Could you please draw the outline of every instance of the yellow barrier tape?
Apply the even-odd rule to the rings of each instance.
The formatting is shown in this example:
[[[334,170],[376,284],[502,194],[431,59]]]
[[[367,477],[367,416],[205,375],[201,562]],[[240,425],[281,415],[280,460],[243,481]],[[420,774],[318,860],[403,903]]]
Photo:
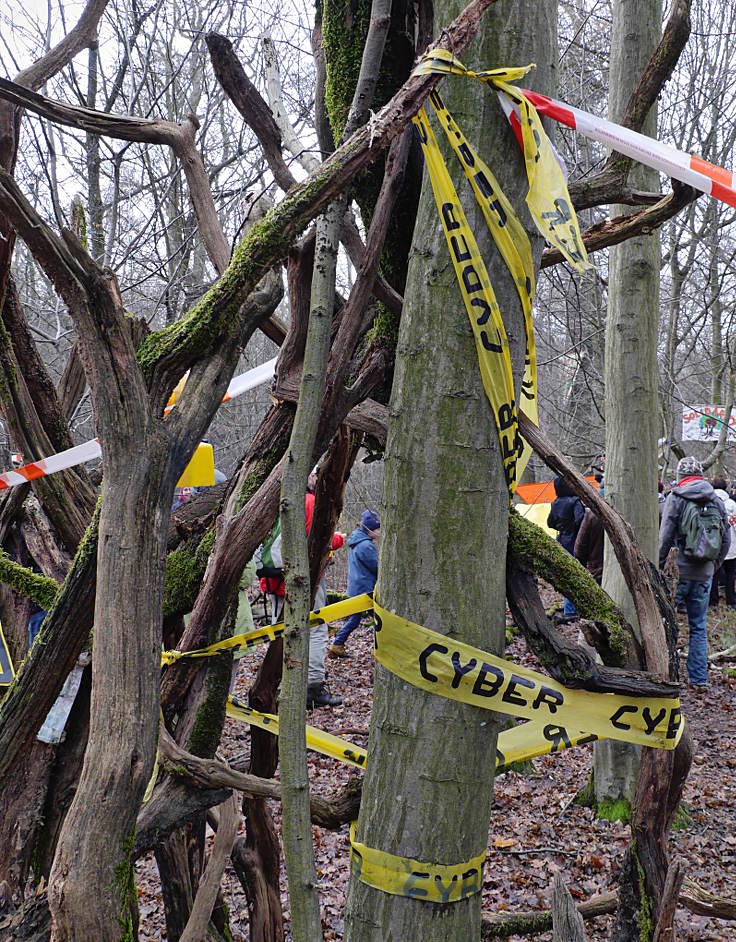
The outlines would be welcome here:
[[[4,636],[2,629],[2,625],[0,623],[0,687],[9,686],[12,682],[15,676],[11,657]]]
[[[535,67],[531,64],[524,67],[502,68],[475,72],[467,68],[446,49],[434,49],[421,60],[412,74],[452,74],[472,78],[491,85],[504,93],[519,106],[521,114],[521,127],[529,189],[526,200],[531,214],[541,233],[548,242],[558,248],[573,266],[581,273],[590,267],[575,214],[570,200],[566,181],[538,114],[534,107],[519,90],[509,83],[517,81]]]
[[[355,767],[365,769],[367,753],[365,749],[331,733],[306,725],[306,744],[309,749]],[[256,726],[276,736],[279,736],[279,720],[276,715],[261,713],[241,703],[235,698],[229,696],[227,704],[227,715],[234,719]]]
[[[496,772],[501,773],[514,763],[553,753],[594,741],[600,737],[576,730],[570,730],[556,724],[541,725],[533,722],[527,722],[499,733],[495,763]],[[307,724],[306,731],[306,744],[309,749],[348,765],[365,769],[367,754],[365,749],[347,740]],[[227,704],[227,715],[232,719],[254,725],[274,735],[279,736],[279,720],[277,715],[261,713],[240,703],[236,698],[230,697]]]
[[[310,615],[312,625],[340,619],[350,614],[375,609],[375,658],[384,666],[413,685],[430,692],[530,721],[499,734],[497,766],[561,750],[599,738],[609,738],[667,750],[676,747],[683,729],[679,698],[640,698],[566,688],[550,678],[413,623],[384,609],[366,593],[326,606]],[[185,657],[208,657],[225,650],[246,649],[284,634],[282,623],[233,637],[193,652],[168,651],[161,656],[164,664]],[[310,748],[344,761],[346,757],[359,767],[365,766],[365,751],[348,741],[308,726],[312,737]],[[278,718],[235,703],[227,712],[235,718],[251,722],[278,735]],[[346,749],[357,757],[347,756]]]
[[[442,904],[460,901],[481,891],[482,883],[482,870],[486,855],[486,850],[470,860],[456,865],[447,865],[423,862],[386,853],[357,842],[355,838],[356,825],[354,821],[350,826],[351,860],[357,877],[364,883],[387,893]]]
[[[467,221],[459,206],[456,193],[422,107],[413,123],[418,128],[430,179],[463,298],[473,327],[484,388],[494,411],[509,490],[511,494],[531,455],[531,448],[518,433],[508,344],[502,320],[485,267],[478,264],[475,239],[468,239]],[[569,196],[566,180],[534,106],[510,83],[519,79],[533,67],[502,68],[477,72],[468,69],[447,50],[434,49],[418,65],[412,74],[456,74],[491,84],[518,106],[529,190],[525,201],[541,234],[581,272],[590,266]],[[526,337],[526,354],[520,407],[534,424],[538,424],[537,369],[531,310],[534,296],[534,275],[530,244],[522,224],[488,167],[471,147],[436,90],[429,96],[449,141],[473,189],[491,233],[514,280],[524,310]],[[498,339],[478,329],[491,318]],[[495,353],[503,362],[503,366],[490,354]]]
[[[437,207],[460,289],[473,331],[483,386],[492,410],[498,433],[507,486],[512,494],[516,485],[516,464],[520,446],[511,363],[506,332],[487,270],[443,159],[423,106],[413,120],[418,131]]]
[[[602,738],[576,729],[570,729],[554,723],[544,724],[530,721],[499,733],[497,745],[496,764],[496,775],[506,771],[513,763],[522,762],[533,758],[558,752],[568,748],[589,743]]]
[[[520,408],[534,424],[538,425],[537,365],[532,309],[535,292],[535,280],[531,246],[528,236],[520,220],[493,173],[470,144],[446,107],[438,91],[434,90],[429,97],[449,143],[460,163],[483,213],[487,226],[515,284],[522,306],[525,323],[526,346],[524,372],[522,380]],[[520,479],[531,455],[532,448],[520,437],[518,441],[521,448],[516,467],[516,478]]]
[[[679,740],[683,727],[679,698],[640,698],[570,689],[545,676],[418,625],[392,613],[375,603],[375,657],[387,669],[418,688],[461,702],[530,720],[538,724],[555,724],[577,731],[584,724],[586,732],[602,737],[658,748],[673,749]]]
[[[171,650],[162,652],[161,662],[162,666],[170,665],[182,659],[210,657],[223,652],[232,652],[236,659],[244,656],[252,647],[272,641],[284,635],[284,622],[257,629],[250,632],[232,636],[203,648],[190,651]],[[342,619],[354,613],[372,610],[374,601],[370,595],[364,594],[337,602],[310,613],[310,622],[312,626]]]

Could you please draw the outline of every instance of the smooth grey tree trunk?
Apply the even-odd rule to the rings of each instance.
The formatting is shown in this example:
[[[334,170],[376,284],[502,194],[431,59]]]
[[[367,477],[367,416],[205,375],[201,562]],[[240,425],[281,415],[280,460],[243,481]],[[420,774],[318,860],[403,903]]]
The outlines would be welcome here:
[[[657,441],[659,436],[657,348],[659,303],[660,238],[657,232],[611,248],[609,254],[609,287],[605,355],[605,397],[606,443],[605,490],[607,498],[632,526],[644,553],[656,563],[658,541],[657,468]],[[630,95],[661,36],[662,0],[614,0],[610,65],[609,118],[619,121]],[[595,785],[597,801],[622,798],[633,800],[639,753],[637,747],[607,741],[595,745]],[[602,585],[635,625],[636,621],[631,598],[614,556],[607,541]],[[628,184],[641,190],[658,191],[658,172],[633,163]],[[651,109],[642,131],[656,137],[656,108]],[[612,216],[632,211],[632,207],[612,206]]]
[[[407,279],[390,410],[377,597],[383,606],[432,629],[495,652],[503,651],[508,497],[493,418],[481,384],[474,343],[426,172]],[[388,853],[455,865],[479,854],[487,845],[497,728],[494,714],[423,692],[408,685],[377,664],[367,766],[357,836],[358,841]],[[351,871],[345,934],[346,942],[397,942],[477,939],[480,935],[480,894],[445,907],[387,894],[361,883]],[[556,61],[556,4],[551,0],[502,0],[487,12],[478,38],[462,59],[473,69],[536,61],[538,69],[529,80],[540,91],[552,91]],[[441,94],[455,118],[495,172],[525,222],[531,225],[522,200],[527,188],[520,152],[493,93],[476,82],[454,77],[442,83]],[[442,142],[436,119],[431,119],[487,265],[510,336],[517,387],[523,362],[523,318],[514,287],[486,233],[484,219]],[[435,8],[435,27],[442,28],[463,4],[443,0]],[[541,245],[533,239],[537,263]]]

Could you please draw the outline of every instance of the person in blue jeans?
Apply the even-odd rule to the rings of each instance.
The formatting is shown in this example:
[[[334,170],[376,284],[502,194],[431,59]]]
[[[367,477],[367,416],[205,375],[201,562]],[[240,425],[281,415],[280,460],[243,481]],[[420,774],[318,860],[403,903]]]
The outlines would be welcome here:
[[[664,503],[659,536],[659,567],[663,568],[670,549],[676,545],[678,550],[679,579],[676,596],[676,606],[685,603],[690,633],[687,663],[688,678],[691,685],[700,688],[707,687],[707,644],[706,621],[713,572],[722,564],[730,545],[730,529],[725,507],[711,485],[704,479],[702,466],[696,458],[689,456],[680,460],[677,467],[677,483]],[[723,519],[723,534],[719,554],[715,560],[699,559],[684,552],[684,538],[679,524],[687,501],[693,501],[700,504],[713,503],[720,509]]]
[[[378,515],[367,509],[362,513],[360,526],[353,531],[348,539],[348,595],[352,597],[363,593],[372,594],[377,580],[378,557],[376,544],[380,533],[380,519]],[[338,634],[328,653],[333,657],[348,657],[345,651],[345,643],[352,632],[359,626],[363,613],[355,613],[348,618]]]

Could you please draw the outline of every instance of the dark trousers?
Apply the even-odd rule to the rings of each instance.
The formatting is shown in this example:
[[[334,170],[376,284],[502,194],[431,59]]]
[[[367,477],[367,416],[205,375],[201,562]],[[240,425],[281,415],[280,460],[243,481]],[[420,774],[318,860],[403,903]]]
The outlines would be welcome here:
[[[718,605],[719,597],[719,584],[725,584],[725,593],[727,606],[736,608],[736,558],[724,560],[718,571],[714,574],[710,594],[709,604],[712,606]]]

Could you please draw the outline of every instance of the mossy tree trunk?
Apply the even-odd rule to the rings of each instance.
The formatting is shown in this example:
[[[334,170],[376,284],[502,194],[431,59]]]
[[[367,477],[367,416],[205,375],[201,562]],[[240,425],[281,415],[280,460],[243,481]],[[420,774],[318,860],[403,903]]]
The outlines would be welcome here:
[[[398,347],[387,444],[381,551],[377,596],[383,606],[410,619],[491,651],[502,652],[504,641],[506,525],[508,498],[493,418],[481,384],[470,325],[464,309],[428,180],[425,176],[410,260]],[[422,692],[377,666],[367,768],[356,839],[388,853],[448,864],[460,863],[482,852],[487,841],[497,729],[493,714]],[[353,870],[347,899],[346,941],[471,939],[480,937],[480,895],[443,907],[380,892],[360,882]],[[486,13],[478,38],[463,58],[470,69],[536,60],[535,87],[551,92],[556,52],[556,4],[550,0],[503,0]],[[458,78],[443,83],[443,98],[470,139],[476,142],[516,206],[523,206],[525,179],[520,153],[495,97],[480,85]],[[514,287],[490,246],[483,219],[472,198],[463,200],[488,267],[511,340],[514,371],[518,379],[523,359],[523,319]],[[443,25],[459,8],[453,1],[435,7],[436,22]],[[447,160],[461,192],[455,166]]]
[[[657,232],[611,247],[609,255],[609,285],[605,356],[605,396],[606,442],[605,488],[607,499],[632,526],[643,551],[650,560],[657,562],[658,530],[657,489],[657,440],[659,435],[657,346],[659,311],[660,238]],[[662,0],[615,0],[610,65],[609,117],[617,122],[661,35]],[[634,746],[609,741],[595,745],[595,785],[597,801],[633,800],[640,750]],[[633,603],[613,552],[607,543],[603,587],[636,627]],[[627,179],[631,186],[646,191],[659,190],[658,172],[634,163]],[[656,107],[651,109],[642,131],[656,137]],[[613,206],[612,216],[631,212],[633,207]],[[640,667],[633,659],[629,666]]]

